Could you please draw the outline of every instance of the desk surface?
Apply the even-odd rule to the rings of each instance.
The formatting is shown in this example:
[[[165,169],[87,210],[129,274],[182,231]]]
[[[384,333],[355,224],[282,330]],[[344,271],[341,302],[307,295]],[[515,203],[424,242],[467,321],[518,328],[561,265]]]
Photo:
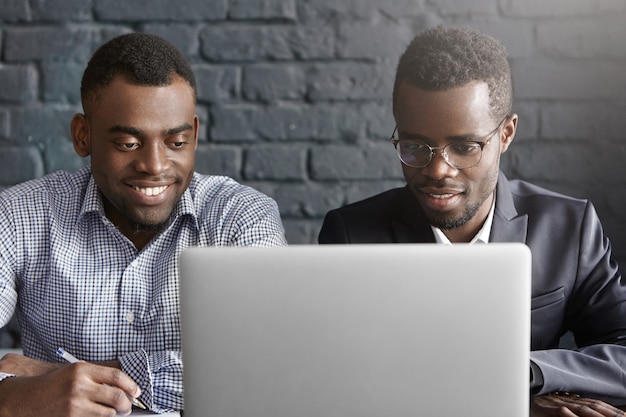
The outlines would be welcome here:
[[[0,358],[2,358],[5,354],[10,353],[22,354],[22,350],[20,349],[12,349],[0,348]]]

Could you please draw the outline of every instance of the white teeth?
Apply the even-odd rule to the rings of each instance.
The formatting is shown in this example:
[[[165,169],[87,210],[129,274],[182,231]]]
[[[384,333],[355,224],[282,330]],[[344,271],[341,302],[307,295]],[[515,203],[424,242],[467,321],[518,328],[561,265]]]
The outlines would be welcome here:
[[[438,199],[442,199],[449,198],[453,196],[453,194],[439,194],[441,195],[434,194],[430,194],[431,197]]]
[[[145,195],[150,196],[155,196],[163,192],[167,187],[168,186],[152,187],[143,187],[133,186],[133,189],[140,192]]]

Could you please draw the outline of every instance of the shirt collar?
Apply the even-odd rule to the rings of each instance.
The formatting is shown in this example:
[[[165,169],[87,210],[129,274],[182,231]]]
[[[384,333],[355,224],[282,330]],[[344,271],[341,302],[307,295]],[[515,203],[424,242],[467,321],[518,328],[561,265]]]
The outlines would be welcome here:
[[[490,210],[486,219],[482,227],[472,239],[468,244],[481,243],[488,243],[490,238],[491,228],[493,220],[495,209],[495,192],[494,197]],[[451,245],[453,245],[441,229],[431,226],[435,239],[436,243],[441,243]]]

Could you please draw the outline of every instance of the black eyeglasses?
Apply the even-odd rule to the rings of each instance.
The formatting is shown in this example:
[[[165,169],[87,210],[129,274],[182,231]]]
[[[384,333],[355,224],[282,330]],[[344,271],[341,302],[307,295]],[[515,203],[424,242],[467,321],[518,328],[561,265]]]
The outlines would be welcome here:
[[[442,147],[432,147],[422,141],[409,139],[405,140],[394,138],[397,131],[397,126],[395,127],[391,137],[392,142],[402,163],[410,167],[421,168],[428,166],[432,160],[436,150],[440,150],[443,157],[447,164],[456,169],[463,169],[470,168],[477,165],[481,159],[484,147],[489,143],[492,137],[500,128],[508,116],[506,116],[497,126],[495,129],[483,137],[472,140],[450,143]]]

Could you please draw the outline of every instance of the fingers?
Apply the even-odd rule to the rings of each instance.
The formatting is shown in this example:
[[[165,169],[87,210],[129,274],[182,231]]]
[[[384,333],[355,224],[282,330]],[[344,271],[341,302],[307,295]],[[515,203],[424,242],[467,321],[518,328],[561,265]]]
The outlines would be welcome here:
[[[594,399],[572,396],[559,396],[566,406],[577,413],[576,415],[583,416],[598,416],[612,417],[625,416],[626,414],[622,411],[602,401]]]
[[[141,390],[134,380],[122,371],[119,369],[108,367],[97,366],[97,369],[103,372],[98,374],[97,378],[98,378],[97,382],[120,389],[128,396],[132,398],[136,398],[141,394]]]
[[[65,366],[70,374],[68,390],[70,391],[70,396],[74,398],[82,398],[86,399],[90,402],[112,408],[120,415],[128,415],[132,408],[131,399],[137,397],[141,392],[137,384],[125,373],[118,369],[82,362]]]
[[[626,416],[626,413],[602,401],[594,399],[586,398],[575,395],[560,393],[557,393],[533,398],[531,405],[531,416],[536,417],[567,416],[592,417],[615,417]]]

